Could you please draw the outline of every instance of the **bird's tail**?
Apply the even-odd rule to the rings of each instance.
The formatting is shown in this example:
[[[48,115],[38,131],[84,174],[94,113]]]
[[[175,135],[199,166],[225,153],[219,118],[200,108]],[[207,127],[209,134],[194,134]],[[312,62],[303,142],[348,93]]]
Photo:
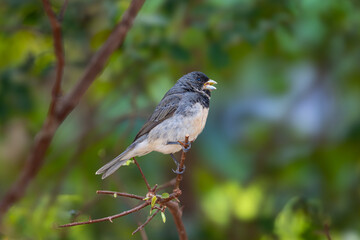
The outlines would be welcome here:
[[[98,170],[97,169],[96,175],[104,174],[102,175],[102,179],[106,178],[107,177],[113,173],[119,168],[123,165],[132,157],[130,153],[134,148],[134,144],[131,144],[127,149],[111,161],[110,162],[106,164]]]

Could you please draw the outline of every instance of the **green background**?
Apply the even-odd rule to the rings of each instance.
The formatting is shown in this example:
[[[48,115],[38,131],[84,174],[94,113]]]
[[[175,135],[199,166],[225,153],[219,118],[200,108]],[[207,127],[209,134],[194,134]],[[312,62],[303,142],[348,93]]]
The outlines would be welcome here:
[[[324,225],[329,225],[332,238],[350,240],[360,239],[360,3],[354,0],[328,0],[324,1],[304,0],[220,0],[200,1],[148,0],[141,10],[123,45],[112,55],[105,69],[91,86],[76,108],[59,128],[48,151],[44,165],[21,201],[12,207],[4,218],[0,237],[7,239],[141,239],[140,233],[131,237],[131,232],[149,216],[149,209],[109,222],[80,226],[68,229],[56,229],[57,224],[64,224],[74,220],[88,220],[116,214],[133,206],[138,202],[94,194],[99,189],[127,192],[143,195],[147,192],[135,165],[125,166],[104,181],[94,174],[98,168],[124,150],[132,141],[135,135],[166,91],[185,73],[195,70],[202,71],[219,83],[212,95],[210,112],[205,130],[193,145],[186,161],[187,168],[182,185],[183,194],[180,199],[184,207],[183,219],[190,239],[255,239],[268,240],[327,239],[323,232]],[[40,1],[5,0],[0,3],[0,196],[1,198],[18,176],[33,142],[34,137],[43,124],[51,98],[51,90],[54,80],[55,59],[53,50],[51,28]],[[100,47],[129,5],[130,1],[90,0],[70,0],[63,21],[63,38],[66,65],[62,85],[63,92],[67,93],[79,79],[94,52]],[[164,183],[175,177],[170,169],[175,167],[170,157],[156,152],[138,159],[151,185]],[[145,229],[149,239],[178,239],[177,232],[170,213],[166,211],[167,222],[163,224],[160,215],[155,217]],[[51,1],[56,12],[61,8],[62,1]]]

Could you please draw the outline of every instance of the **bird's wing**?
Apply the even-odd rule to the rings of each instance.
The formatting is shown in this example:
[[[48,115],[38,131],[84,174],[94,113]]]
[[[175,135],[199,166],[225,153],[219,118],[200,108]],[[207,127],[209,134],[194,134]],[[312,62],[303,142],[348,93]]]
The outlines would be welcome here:
[[[160,102],[155,109],[153,113],[148,120],[139,131],[134,140],[135,141],[142,136],[148,133],[156,126],[165,120],[171,117],[179,106],[179,103],[182,97],[182,94],[172,94],[170,95],[165,95],[165,96]]]

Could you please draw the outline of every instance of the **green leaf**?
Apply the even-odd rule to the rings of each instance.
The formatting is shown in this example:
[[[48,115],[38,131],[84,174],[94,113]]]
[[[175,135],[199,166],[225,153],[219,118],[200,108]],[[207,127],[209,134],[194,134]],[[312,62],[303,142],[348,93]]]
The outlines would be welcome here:
[[[135,162],[133,160],[129,160],[122,166],[128,166],[133,163]]]
[[[165,212],[161,212],[161,215],[163,223],[167,222],[166,221],[166,217],[164,213]]]
[[[167,197],[168,199],[170,195],[168,194],[170,193],[165,192],[163,194],[162,192],[161,198],[166,199]]]
[[[151,208],[153,208],[154,207],[157,200],[157,197],[155,195],[152,197],[151,204]]]
[[[117,198],[117,194],[115,192],[113,195],[114,198]]]

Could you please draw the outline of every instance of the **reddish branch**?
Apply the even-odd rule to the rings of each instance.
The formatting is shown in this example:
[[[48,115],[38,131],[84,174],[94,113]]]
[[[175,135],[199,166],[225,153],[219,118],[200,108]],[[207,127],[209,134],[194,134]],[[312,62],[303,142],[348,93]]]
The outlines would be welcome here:
[[[182,193],[179,187],[180,183],[182,180],[182,174],[177,174],[176,181],[174,184],[172,179],[171,182],[174,186],[173,192],[166,197],[157,194],[158,190],[163,188],[163,185],[157,189],[157,183],[152,189],[150,186],[140,166],[134,157],[134,162],[138,168],[147,188],[148,192],[145,196],[140,196],[132,194],[119,192],[99,190],[96,194],[102,194],[113,195],[114,197],[121,196],[135,199],[144,201],[143,203],[132,209],[118,214],[103,218],[81,222],[76,222],[63,225],[59,226],[60,228],[65,227],[70,227],[74,226],[106,221],[111,221],[116,218],[127,215],[127,214],[138,211],[147,206],[151,205],[151,209],[157,209],[157,211],[153,214],[141,225],[132,233],[134,234],[141,230],[161,211],[163,212],[167,207],[173,216],[179,235],[180,240],[188,240],[184,225],[182,221],[182,211],[179,206],[179,202],[178,198]],[[181,159],[178,167],[177,172],[181,173],[184,167],[185,157],[185,151],[182,151]],[[184,148],[188,148],[190,143],[188,134],[186,136],[184,142],[179,142]],[[152,202],[155,196],[156,201]]]
[[[87,224],[101,222],[106,221],[113,222],[112,220],[129,214],[135,212],[136,212],[151,204],[149,202],[145,202],[129,210],[122,212],[118,214],[107,217],[102,218],[98,219],[91,220],[84,222],[76,222],[63,225],[59,226],[60,227],[69,227],[74,226]]]
[[[157,210],[154,214],[149,217],[148,218],[147,220],[134,231],[133,231],[132,235],[133,235],[137,232],[145,227],[155,216],[159,213],[160,209],[157,209]]]
[[[327,240],[331,240],[332,239],[330,233],[330,229],[329,224],[326,223],[324,226],[324,233],[327,239]]]
[[[185,157],[186,153],[185,151],[182,151],[181,159],[177,170],[178,172],[182,172],[184,169],[184,163],[186,156]],[[182,179],[182,174],[178,174],[176,179],[175,188],[175,189],[179,189],[179,185]],[[183,143],[179,141],[179,145],[180,144],[185,148],[187,148],[189,144],[189,135],[186,135],[185,138],[185,142]]]
[[[141,200],[145,199],[144,198],[144,197],[132,194],[119,192],[110,191],[98,190],[96,193],[98,194],[111,195],[115,197],[120,196],[136,199]]]
[[[167,202],[165,205],[167,206],[172,215],[174,219],[174,221],[178,231],[179,237],[181,240],[185,240],[188,239],[187,236],[186,232],[185,227],[182,220],[182,212],[177,202]]]
[[[61,86],[61,82],[64,66],[64,54],[62,45],[61,26],[61,20],[64,14],[67,2],[65,2],[60,12],[58,20],[52,9],[48,0],[43,0],[44,9],[49,19],[52,28],[54,41],[54,49],[57,61],[56,68],[56,76],[52,92],[52,99],[49,108],[48,115],[41,129],[35,138],[33,147],[19,176],[4,196],[0,203],[0,220],[11,206],[20,200],[25,193],[27,188],[33,179],[37,174],[43,165],[46,152],[58,127],[76,106],[86,91],[103,69],[111,54],[123,43],[128,31],[131,27],[134,20],[137,14],[141,8],[145,0],[133,0],[120,21],[114,29],[106,41],[91,59],[84,73],[72,90],[67,96],[60,98]]]
[[[137,166],[141,174],[144,181],[149,192],[151,191],[151,188],[148,182],[141,169],[138,163],[135,158],[134,156],[133,160],[134,162]]]

